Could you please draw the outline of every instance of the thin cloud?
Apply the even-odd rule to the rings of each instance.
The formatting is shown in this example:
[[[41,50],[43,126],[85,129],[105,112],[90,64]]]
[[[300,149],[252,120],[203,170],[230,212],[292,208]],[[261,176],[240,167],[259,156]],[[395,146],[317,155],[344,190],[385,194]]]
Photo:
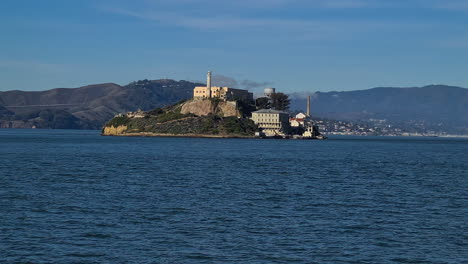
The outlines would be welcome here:
[[[231,87],[232,88],[240,87],[244,89],[253,90],[257,89],[258,88],[264,88],[272,85],[274,83],[268,81],[260,82],[252,80],[247,80],[237,81],[235,78],[223,75],[217,74],[212,77],[212,85],[215,86]],[[199,83],[205,83],[202,81],[193,81]]]
[[[450,1],[451,0],[447,0],[443,1],[436,1],[432,3],[432,8],[449,10],[452,11],[468,11],[468,3],[466,0],[462,1],[458,1],[454,0]]]
[[[236,87],[238,86],[238,82],[233,78],[217,74],[219,75],[214,75],[212,78],[212,83],[214,86],[231,87]]]
[[[241,81],[241,86],[242,86],[247,89],[266,88],[264,87],[270,86],[274,83],[270,82],[258,82],[250,80],[245,80]]]
[[[285,5],[288,5],[300,2],[306,2],[303,0],[238,0],[234,1],[230,0],[150,0],[146,2],[156,4],[175,5],[179,5],[206,6],[214,7],[221,6],[236,7],[245,8],[272,8],[281,7]]]
[[[447,48],[451,48],[464,49],[468,48],[468,37],[453,37],[455,38],[446,39],[438,41],[435,43],[440,47]]]
[[[234,1],[230,0],[160,0],[156,1],[147,1],[154,4],[163,4],[167,6],[187,5],[194,6],[217,8],[222,7],[249,9],[267,9],[288,7],[292,8],[299,7],[333,9],[362,8],[376,8],[389,6],[388,2],[376,0],[238,0]]]
[[[298,20],[266,19],[257,19],[228,16],[219,16],[201,17],[189,16],[178,13],[170,12],[141,12],[115,8],[107,8],[106,11],[116,14],[124,15],[140,19],[158,22],[158,23],[172,25],[189,28],[211,30],[223,29],[221,30],[232,29],[259,28],[270,27],[294,27],[315,26],[319,25],[316,23]]]
[[[287,8],[294,9],[361,9],[365,8],[374,9],[392,8],[401,9],[418,9],[422,8],[439,9],[444,9],[454,11],[463,11],[468,10],[468,2],[465,0],[394,0],[390,1],[384,0],[235,0],[237,1],[229,0],[146,0],[139,3],[145,8],[143,9],[156,8],[159,10],[168,11],[180,9],[182,6],[185,10],[194,11],[198,14],[204,13],[212,15],[217,13],[212,11],[244,12],[248,10],[257,9],[267,10]],[[133,0],[129,6],[136,6]]]
[[[289,98],[292,99],[307,99],[308,96],[311,96],[312,99],[318,97],[318,94],[317,96],[316,92],[305,91],[302,91],[298,92],[294,92],[289,94]]]
[[[321,8],[343,9],[347,9],[366,8],[382,8],[388,6],[388,3],[384,3],[380,2],[365,0],[342,0],[336,1],[316,1],[319,2],[316,7]]]
[[[199,17],[187,15],[175,12],[157,12],[145,11],[141,12],[128,10],[117,8],[105,8],[107,12],[133,17],[144,20],[156,22],[162,24],[193,29],[211,31],[241,30],[242,32],[260,30],[272,30],[276,32],[285,31],[289,34],[293,33],[297,33],[301,34],[305,33],[314,34],[318,36],[328,35],[332,32],[336,32],[346,34],[354,29],[358,32],[369,30],[392,28],[408,29],[416,27],[420,29],[423,27],[428,28],[432,26],[427,23],[416,24],[416,23],[409,24],[404,22],[366,20],[368,21],[316,20],[280,19],[272,18],[250,18],[231,16],[217,16]]]

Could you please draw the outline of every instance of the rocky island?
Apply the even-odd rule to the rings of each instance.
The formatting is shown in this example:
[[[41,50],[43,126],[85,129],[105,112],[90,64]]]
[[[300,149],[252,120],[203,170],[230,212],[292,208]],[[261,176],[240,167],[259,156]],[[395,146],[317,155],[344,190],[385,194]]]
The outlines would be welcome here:
[[[252,105],[245,105],[241,102],[233,101],[222,101],[218,99],[212,98],[211,99],[199,100],[194,99],[180,102],[171,106],[160,108],[145,112],[140,111],[117,115],[104,125],[102,135],[121,136],[171,136],[194,137],[217,137],[221,138],[236,137],[254,137],[255,133],[258,129],[254,122],[247,117],[247,113]]]
[[[119,114],[106,123],[102,131],[102,135],[117,136],[171,136],[194,137],[219,137],[223,138],[236,137],[248,138],[252,137],[271,138],[320,139],[326,138],[319,133],[318,128],[310,117],[310,96],[307,105],[307,114],[300,113],[291,118],[289,113],[284,111],[288,109],[289,103],[288,96],[282,93],[276,93],[275,88],[265,88],[264,93],[265,97],[254,99],[252,94],[247,90],[216,86],[211,86],[211,72],[207,72],[207,86],[198,86],[193,89],[193,99],[182,101],[173,105],[148,111],[129,112],[125,114]]]
[[[207,73],[207,85],[193,88],[193,98],[190,100],[182,101],[173,105],[162,108],[157,108],[147,112],[140,111],[117,115],[104,125],[102,135],[125,136],[172,136],[195,137],[253,137],[258,130],[257,125],[249,118],[250,114],[255,108],[255,104],[253,98],[253,94],[246,90],[211,85],[211,72]]]

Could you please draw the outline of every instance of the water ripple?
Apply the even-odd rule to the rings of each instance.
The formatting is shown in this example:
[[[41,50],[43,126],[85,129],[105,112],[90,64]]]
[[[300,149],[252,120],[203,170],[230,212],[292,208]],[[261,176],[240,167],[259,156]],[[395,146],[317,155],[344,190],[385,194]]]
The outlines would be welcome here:
[[[333,138],[325,142],[178,138],[133,138],[101,137],[94,131],[0,130],[0,263],[305,263],[467,263],[468,181],[468,140],[437,139]]]

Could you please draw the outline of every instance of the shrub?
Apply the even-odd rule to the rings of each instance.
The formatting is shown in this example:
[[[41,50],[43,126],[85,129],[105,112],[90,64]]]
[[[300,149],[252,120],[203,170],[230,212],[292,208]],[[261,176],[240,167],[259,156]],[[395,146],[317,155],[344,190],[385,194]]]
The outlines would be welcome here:
[[[120,116],[122,117],[115,117],[109,121],[106,125],[107,126],[112,126],[117,127],[121,125],[126,125],[130,122],[130,118],[129,118],[125,116]]]
[[[163,109],[159,108],[156,108],[146,113],[149,115],[159,115],[164,113]]]

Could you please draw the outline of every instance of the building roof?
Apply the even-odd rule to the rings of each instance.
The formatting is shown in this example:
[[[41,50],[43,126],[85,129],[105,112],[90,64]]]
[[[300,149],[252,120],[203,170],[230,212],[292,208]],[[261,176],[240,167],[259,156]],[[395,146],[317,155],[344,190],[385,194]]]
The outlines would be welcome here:
[[[300,118],[290,117],[290,121],[295,121],[302,122],[306,119]]]
[[[226,88],[232,90],[243,91],[248,91],[246,92],[250,91],[246,89],[241,89],[235,88],[224,86],[211,86],[211,88]],[[200,88],[207,88],[207,86],[197,86],[193,89]]]
[[[271,109],[262,109],[258,110],[251,113],[263,113],[278,114],[288,114],[287,112]]]

